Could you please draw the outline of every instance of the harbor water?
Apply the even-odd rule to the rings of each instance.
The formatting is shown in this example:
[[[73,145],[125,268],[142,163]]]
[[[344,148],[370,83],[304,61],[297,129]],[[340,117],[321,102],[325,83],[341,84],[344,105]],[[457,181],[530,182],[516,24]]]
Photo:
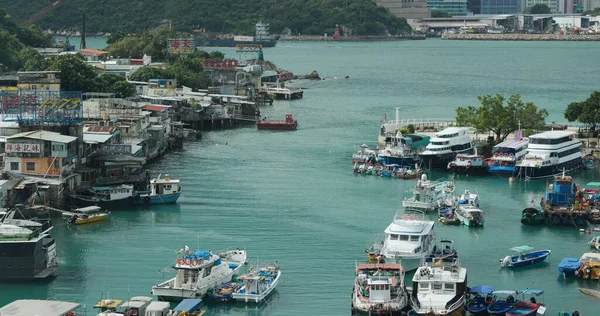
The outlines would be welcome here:
[[[317,70],[325,80],[302,83],[306,89],[303,100],[277,101],[272,107],[261,107],[261,114],[271,119],[282,119],[291,112],[301,127],[293,132],[258,131],[252,126],[236,129],[204,133],[202,141],[185,143],[185,150],[171,153],[149,167],[154,175],[166,172],[182,181],[183,193],[177,205],[159,206],[112,213],[105,222],[75,226],[56,220],[54,229],[59,259],[59,275],[53,280],[23,283],[4,283],[0,288],[0,306],[21,298],[52,298],[85,304],[91,316],[91,305],[103,298],[125,299],[138,295],[149,295],[152,285],[174,275],[158,272],[174,261],[175,251],[186,246],[214,251],[231,247],[246,248],[250,260],[264,263],[278,261],[282,270],[282,277],[275,294],[261,307],[238,305],[210,305],[208,315],[348,315],[350,310],[355,263],[366,261],[365,250],[388,225],[417,180],[403,180],[356,175],[351,173],[351,155],[363,142],[375,146],[382,112],[391,117],[395,106],[399,106],[402,117],[454,117],[456,106],[477,104],[477,95],[498,93],[509,94],[520,93],[523,98],[549,110],[549,121],[563,121],[563,110],[570,102],[584,100],[597,86],[598,67],[591,59],[598,54],[598,44],[581,42],[497,42],[445,41],[429,40],[373,43],[322,43],[281,42],[274,48],[265,49],[265,58],[300,75]],[[598,302],[579,293],[578,286],[600,290],[598,281],[563,280],[558,274],[557,265],[563,257],[579,257],[590,250],[587,243],[593,236],[581,233],[574,227],[525,227],[520,224],[521,211],[532,203],[539,204],[546,182],[509,182],[505,177],[456,177],[457,194],[467,189],[479,192],[486,219],[484,228],[435,225],[437,236],[454,240],[463,264],[468,270],[468,286],[490,285],[498,289],[544,289],[549,315],[578,309],[584,315],[598,315]],[[499,260],[510,253],[509,248],[525,244],[553,251],[547,261],[531,267],[513,270],[500,267]],[[583,184],[600,178],[598,171],[584,171],[574,176],[575,181]],[[444,173],[434,173],[431,178],[450,177]],[[235,56],[234,49],[221,49],[230,56]]]

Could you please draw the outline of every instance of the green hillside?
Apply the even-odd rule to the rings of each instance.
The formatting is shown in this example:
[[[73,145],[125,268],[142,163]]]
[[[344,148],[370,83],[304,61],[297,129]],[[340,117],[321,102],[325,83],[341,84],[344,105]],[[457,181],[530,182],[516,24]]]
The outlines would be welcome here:
[[[399,34],[411,30],[404,19],[397,18],[384,8],[377,7],[374,0],[205,0],[66,0],[35,23],[43,29],[62,30],[79,30],[81,26],[82,12],[86,12],[87,28],[90,33],[122,31],[132,33],[154,28],[171,22],[173,28],[184,31],[190,31],[198,27],[215,32],[252,35],[255,23],[259,20],[270,22],[272,33],[280,33],[286,26],[295,34],[300,33],[304,35],[319,35],[325,33],[332,34],[336,23],[351,28],[356,35],[368,35]],[[22,1],[0,0],[0,8],[4,8],[19,22],[23,22],[55,0],[29,0],[25,6]]]

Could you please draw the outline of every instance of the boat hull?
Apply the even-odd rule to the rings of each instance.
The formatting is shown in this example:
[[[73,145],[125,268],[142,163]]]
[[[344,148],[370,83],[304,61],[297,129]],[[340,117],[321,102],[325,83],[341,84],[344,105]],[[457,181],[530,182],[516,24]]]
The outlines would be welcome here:
[[[278,272],[277,276],[273,282],[272,282],[267,290],[262,293],[258,294],[250,294],[232,293],[232,297],[235,301],[249,303],[260,303],[264,301],[275,289],[278,283],[279,277],[280,279],[281,272]]]
[[[76,197],[74,201],[78,207],[97,206],[101,207],[103,209],[122,209],[130,207],[134,204],[136,198],[130,197],[124,199],[114,200],[102,200],[90,199],[83,197]]]
[[[581,265],[581,261],[580,263],[579,258],[563,258],[563,260],[559,263],[558,268],[559,273],[564,276],[566,277],[575,275],[575,273],[579,268]]]
[[[146,204],[171,204],[176,203],[181,194],[181,192],[177,192],[175,193],[159,195],[140,195],[139,200],[138,198],[134,203],[139,205]]]
[[[384,156],[382,154],[379,158],[383,165],[391,165],[395,164],[403,166],[404,165],[408,165],[413,166],[419,163],[421,161],[420,160],[417,156],[416,158],[408,157],[385,156]]]
[[[566,162],[554,165],[550,165],[539,167],[519,167],[519,174],[528,179],[540,179],[562,174],[564,169],[564,173],[569,173],[578,169],[582,167],[582,158],[578,158],[573,160]]]
[[[444,170],[448,168],[448,163],[455,159],[456,153],[452,152],[453,153],[449,153],[438,155],[426,155],[420,154],[419,157],[421,158],[422,164],[425,168],[432,170],[438,169],[442,169]]]
[[[257,122],[256,126],[258,130],[278,130],[285,131],[296,130],[297,128],[297,123],[273,122]]]
[[[460,174],[479,175],[484,175],[488,173],[488,167],[486,166],[471,166],[471,167],[456,165],[452,165],[448,167],[449,171]]]
[[[484,223],[483,219],[478,221],[478,220],[469,219],[461,214],[460,211],[455,213],[457,218],[466,226],[473,227],[481,227],[485,224]]]
[[[108,215],[109,214],[103,214],[105,215],[101,215],[90,218],[84,219],[78,218],[75,220],[75,224],[78,225],[90,223],[104,220]]]
[[[567,211],[548,211],[546,216],[548,220],[551,225],[576,226],[586,226],[587,213],[580,212],[582,213],[575,213]]]
[[[516,303],[513,309],[512,309],[506,313],[506,316],[526,316],[535,315],[538,309],[539,305],[534,303],[519,301],[521,302]]]
[[[236,45],[249,45],[247,44],[255,45],[260,44],[263,48],[268,47],[275,47],[278,41],[242,41],[228,40],[210,39],[204,40],[200,39],[196,39],[195,42],[196,47],[236,47]]]
[[[514,176],[518,173],[518,168],[514,166],[493,166],[493,165],[488,168],[488,173],[494,175],[505,176],[509,177]]]

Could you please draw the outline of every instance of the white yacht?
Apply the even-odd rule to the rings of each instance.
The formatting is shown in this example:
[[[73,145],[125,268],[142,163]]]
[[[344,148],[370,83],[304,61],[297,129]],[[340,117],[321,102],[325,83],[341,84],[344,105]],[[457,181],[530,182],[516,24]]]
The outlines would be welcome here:
[[[530,139],[517,137],[514,139],[505,141],[494,146],[492,152],[491,162],[488,169],[489,173],[491,174],[503,176],[513,176],[517,174],[519,168],[515,166],[526,154]]]
[[[451,262],[440,260],[428,262],[418,268],[414,275],[412,282],[412,295],[411,304],[414,311],[418,315],[436,315],[453,316],[464,315],[464,307],[467,291],[467,269],[461,266],[459,259],[457,258]]]
[[[246,251],[237,249],[224,252],[217,255],[207,251],[190,252],[187,246],[177,253],[177,260],[173,268],[177,271],[176,276],[169,280],[158,284],[152,287],[152,294],[157,296],[160,301],[177,301],[188,298],[201,298],[207,293],[208,289],[214,288],[226,282],[231,281],[233,274],[238,273],[241,268],[246,262]]]
[[[455,159],[457,154],[473,154],[474,150],[471,137],[468,133],[469,128],[457,127],[449,127],[435,134],[435,137],[431,139],[425,150],[418,155],[421,157],[424,168],[435,169],[447,169],[448,163]]]
[[[566,131],[549,131],[538,134],[531,135],[526,155],[523,158],[517,165],[519,169],[519,174],[528,179],[542,178],[562,174],[563,171],[568,172],[578,169],[582,166],[582,153],[581,151],[582,143],[574,137],[575,133]]]
[[[397,212],[392,223],[385,229],[385,239],[379,244],[375,244],[366,252],[369,254],[374,254],[384,259],[379,261],[400,263],[406,271],[411,271],[416,269],[421,265],[422,261],[432,253],[435,243],[434,221],[419,220],[413,215],[403,214]]]
[[[429,212],[437,210],[445,201],[448,197],[452,197],[454,193],[454,185],[453,181],[432,181],[428,180],[427,175],[423,174],[416,185],[412,196],[403,200],[402,205],[407,210],[412,210]]]
[[[405,315],[409,308],[409,296],[404,283],[405,272],[403,268],[400,264],[379,264],[368,263],[356,265],[356,274],[352,297],[352,314],[375,315]]]

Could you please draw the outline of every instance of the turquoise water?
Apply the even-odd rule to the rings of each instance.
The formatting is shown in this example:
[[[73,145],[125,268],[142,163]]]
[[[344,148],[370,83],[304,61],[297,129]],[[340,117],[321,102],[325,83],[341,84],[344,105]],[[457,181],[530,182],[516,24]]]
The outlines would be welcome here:
[[[163,280],[161,270],[174,260],[174,251],[186,245],[214,250],[230,247],[246,248],[252,261],[280,263],[283,273],[278,289],[265,306],[258,308],[239,305],[209,307],[210,315],[345,315],[349,314],[354,264],[366,260],[364,252],[376,234],[382,233],[416,181],[352,175],[350,157],[360,143],[375,144],[382,113],[400,105],[404,117],[452,117],[456,106],[476,103],[476,96],[485,93],[520,93],[524,98],[550,110],[551,120],[562,121],[563,108],[570,102],[585,99],[596,87],[598,66],[589,62],[599,51],[596,43],[449,42],[436,40],[377,43],[279,43],[277,48],[265,49],[265,57],[299,74],[317,70],[327,80],[307,83],[304,100],[277,103],[261,109],[263,116],[279,118],[292,112],[301,125],[296,132],[260,132],[252,127],[205,133],[202,142],[187,142],[185,150],[171,153],[150,167],[153,173],[168,172],[171,176],[182,180],[184,192],[177,205],[112,213],[107,222],[73,227],[57,220],[54,235],[57,240],[61,275],[48,283],[4,284],[0,287],[0,305],[22,298],[50,298],[80,302],[89,307],[102,297],[125,298],[136,295],[148,295],[153,284]],[[478,228],[436,225],[437,236],[453,239],[468,273],[468,285],[491,285],[499,289],[539,288],[544,290],[549,315],[556,315],[558,311],[579,309],[585,315],[598,315],[598,302],[579,293],[577,287],[600,289],[599,283],[560,279],[556,267],[563,257],[577,257],[590,250],[586,244],[592,237],[569,227],[523,227],[520,223],[521,210],[534,199],[537,205],[544,191],[545,182],[513,182],[497,177],[457,177],[457,192],[476,189],[481,195],[481,208],[486,211],[486,227]],[[524,244],[553,251],[546,263],[513,271],[500,268],[498,260],[509,254],[508,248]],[[574,180],[584,183],[599,179],[598,172],[580,172]],[[432,178],[447,177],[442,172]]]

